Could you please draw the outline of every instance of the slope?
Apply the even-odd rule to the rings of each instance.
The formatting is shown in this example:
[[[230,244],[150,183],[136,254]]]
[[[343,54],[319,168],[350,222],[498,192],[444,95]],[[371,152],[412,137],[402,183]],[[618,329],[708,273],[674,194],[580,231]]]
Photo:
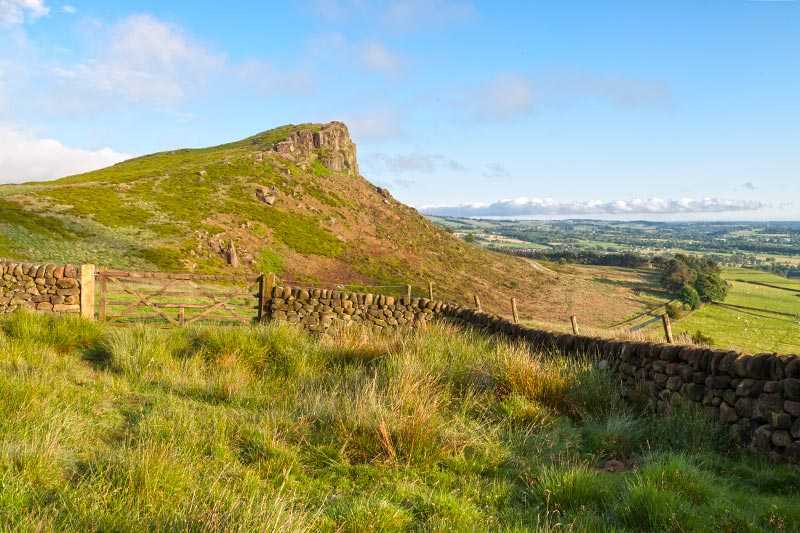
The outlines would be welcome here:
[[[272,271],[298,282],[325,284],[342,283],[369,285],[412,284],[421,295],[430,279],[440,297],[467,303],[477,291],[487,309],[507,313],[511,294],[518,296],[522,313],[543,318],[549,313],[535,304],[538,294],[550,282],[523,260],[483,250],[455,238],[359,175],[355,148],[344,123],[288,125],[235,142],[210,148],[175,150],[136,158],[104,169],[53,181],[0,187],[0,256],[19,260],[91,262],[108,267],[221,273]],[[228,252],[231,241],[237,250],[238,265],[229,265]]]

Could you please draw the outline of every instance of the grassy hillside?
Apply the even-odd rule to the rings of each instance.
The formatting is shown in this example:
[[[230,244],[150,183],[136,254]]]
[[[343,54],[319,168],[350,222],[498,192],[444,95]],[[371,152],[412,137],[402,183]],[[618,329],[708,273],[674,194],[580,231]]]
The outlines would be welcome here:
[[[715,345],[753,353],[763,352],[800,353],[800,281],[787,279],[773,274],[745,269],[728,269],[723,271],[723,276],[732,285],[724,305],[708,305],[674,324],[675,331],[693,334],[699,331],[713,339]]]
[[[513,288],[524,312],[546,316],[549,310],[536,306],[537,295],[547,282],[523,260],[481,250],[450,235],[353,172],[337,172],[324,165],[332,149],[323,147],[300,157],[286,157],[273,150],[277,143],[301,132],[317,132],[331,126],[310,124],[277,128],[238,142],[202,149],[178,150],[136,158],[101,170],[49,182],[0,187],[0,257],[33,261],[71,261],[126,268],[215,272],[233,272],[224,259],[227,243],[233,241],[242,260],[240,271],[273,271],[304,282],[345,282],[375,285],[412,283],[419,291],[426,290],[428,280],[433,280],[440,295],[452,300],[469,301],[474,290],[480,292],[486,308],[508,313],[508,299]],[[259,186],[274,191],[275,203],[271,207],[259,200],[255,192]]]
[[[569,361],[440,326],[406,336],[365,337],[355,327],[336,338],[314,339],[289,326],[163,330],[146,328],[102,329],[95,323],[20,313],[0,319],[0,521],[9,530],[107,531],[176,530],[213,531],[423,531],[797,531],[800,527],[800,478],[796,470],[730,451],[725,439],[700,414],[681,411],[659,419],[622,402],[612,377],[584,362]]]

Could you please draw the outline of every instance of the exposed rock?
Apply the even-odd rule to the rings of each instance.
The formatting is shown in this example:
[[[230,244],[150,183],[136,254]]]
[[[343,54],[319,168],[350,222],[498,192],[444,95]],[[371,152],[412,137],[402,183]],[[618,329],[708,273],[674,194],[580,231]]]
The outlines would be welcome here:
[[[258,200],[270,206],[274,205],[277,198],[277,189],[272,187],[257,186],[255,193]]]
[[[275,144],[272,149],[282,156],[294,161],[311,160],[316,157],[328,168],[337,172],[342,172],[355,176],[359,173],[356,156],[356,147],[351,139],[346,125],[340,122],[330,122],[317,131],[306,129],[298,130],[286,139]]]
[[[238,255],[233,240],[231,240],[229,244],[227,255],[228,264],[236,269],[240,264]]]

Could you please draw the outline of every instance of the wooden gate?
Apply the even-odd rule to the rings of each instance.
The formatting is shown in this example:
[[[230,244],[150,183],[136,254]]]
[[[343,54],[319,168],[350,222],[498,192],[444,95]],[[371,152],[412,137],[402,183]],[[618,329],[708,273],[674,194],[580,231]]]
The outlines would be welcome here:
[[[181,326],[199,322],[212,323],[252,323],[257,317],[259,290],[261,277],[223,276],[181,273],[137,272],[100,269],[96,275],[98,315],[98,320],[121,323],[144,322],[175,326]]]

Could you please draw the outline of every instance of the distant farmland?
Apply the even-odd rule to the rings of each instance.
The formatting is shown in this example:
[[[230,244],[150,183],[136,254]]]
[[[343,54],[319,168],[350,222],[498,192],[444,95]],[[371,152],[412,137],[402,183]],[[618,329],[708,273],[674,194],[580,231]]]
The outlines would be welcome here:
[[[800,353],[800,280],[791,280],[768,273],[745,269],[726,269],[722,274],[731,284],[731,290],[723,305],[708,305],[674,324],[675,331],[693,334],[698,331],[712,338],[716,346],[734,348],[753,353],[761,352]]]

